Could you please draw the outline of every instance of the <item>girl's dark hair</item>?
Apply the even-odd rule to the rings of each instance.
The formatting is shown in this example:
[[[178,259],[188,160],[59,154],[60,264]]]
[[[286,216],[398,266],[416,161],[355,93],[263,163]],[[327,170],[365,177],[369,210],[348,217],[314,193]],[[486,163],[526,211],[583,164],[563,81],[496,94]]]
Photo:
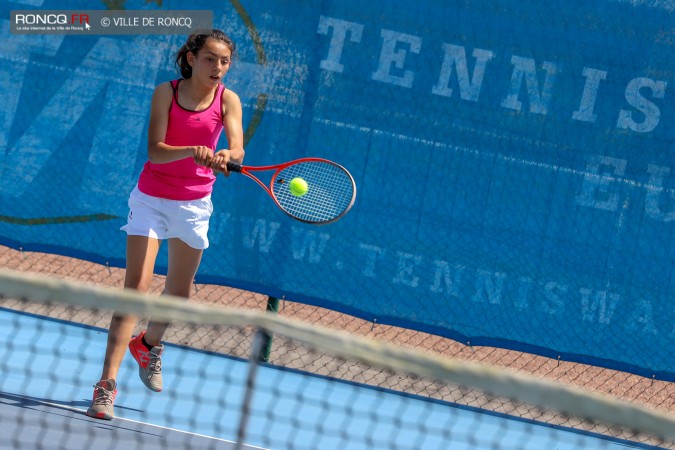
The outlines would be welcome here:
[[[231,52],[231,60],[235,57],[236,46],[233,40],[222,31],[217,29],[212,29],[212,30],[196,32],[189,36],[186,42],[179,50],[176,55],[175,60],[176,65],[184,79],[190,78],[192,74],[192,68],[188,63],[187,56],[188,52],[192,52],[195,56],[201,49],[208,38],[212,38],[224,42]]]

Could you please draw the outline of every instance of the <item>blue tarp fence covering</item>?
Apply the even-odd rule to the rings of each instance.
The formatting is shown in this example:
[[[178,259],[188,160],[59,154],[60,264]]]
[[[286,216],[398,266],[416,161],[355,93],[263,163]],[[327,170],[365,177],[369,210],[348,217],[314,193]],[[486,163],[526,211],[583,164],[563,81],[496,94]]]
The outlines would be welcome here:
[[[220,177],[215,186],[210,240],[197,281],[224,284],[480,345],[492,345],[623,370],[658,379],[675,380],[675,78],[675,2],[671,0],[447,0],[336,1],[242,0],[148,2],[139,0],[123,2],[126,9],[204,9],[213,11],[213,24],[233,36],[240,53],[225,82],[242,97],[248,165],[267,165],[305,156],[327,157],[346,166],[356,178],[358,193],[354,209],[339,222],[321,228],[294,222],[278,210],[260,188],[243,176]],[[15,248],[56,253],[124,267],[126,202],[148,154],[146,132],[152,90],[158,84],[178,77],[172,59],[186,35],[18,35],[8,31],[11,10],[106,9],[108,2],[34,0],[3,2],[0,77],[0,243]],[[166,254],[161,254],[159,271],[165,270]]]

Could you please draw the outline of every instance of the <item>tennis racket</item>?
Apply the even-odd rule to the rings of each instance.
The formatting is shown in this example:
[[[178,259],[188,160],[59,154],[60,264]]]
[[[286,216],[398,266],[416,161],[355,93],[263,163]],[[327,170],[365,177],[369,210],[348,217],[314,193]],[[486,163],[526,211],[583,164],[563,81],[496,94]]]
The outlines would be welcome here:
[[[227,167],[228,171],[240,173],[252,179],[267,192],[279,208],[294,219],[311,224],[325,224],[337,221],[347,213],[354,203],[356,195],[356,187],[352,175],[342,166],[329,160],[318,158],[303,158],[276,165],[254,167],[241,165],[233,162],[228,162]],[[306,181],[308,188],[307,192],[301,196],[292,195],[289,183],[295,178],[301,178]],[[272,172],[269,187],[254,174],[264,172]]]

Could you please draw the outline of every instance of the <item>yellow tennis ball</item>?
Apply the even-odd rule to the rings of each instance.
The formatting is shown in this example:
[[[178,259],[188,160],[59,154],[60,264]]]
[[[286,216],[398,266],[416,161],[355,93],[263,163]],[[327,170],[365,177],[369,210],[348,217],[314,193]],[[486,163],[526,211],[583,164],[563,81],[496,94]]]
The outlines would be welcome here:
[[[300,197],[306,194],[308,190],[308,184],[303,178],[297,177],[290,180],[289,187],[291,194],[297,197]]]

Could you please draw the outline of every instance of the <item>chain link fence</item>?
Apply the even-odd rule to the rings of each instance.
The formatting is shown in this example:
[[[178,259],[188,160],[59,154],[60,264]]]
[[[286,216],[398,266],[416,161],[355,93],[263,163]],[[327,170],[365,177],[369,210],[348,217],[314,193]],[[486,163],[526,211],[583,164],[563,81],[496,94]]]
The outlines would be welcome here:
[[[522,352],[486,347],[478,347],[417,331],[373,323],[332,311],[294,302],[290,299],[280,299],[277,314],[313,325],[317,325],[445,357],[486,364],[581,388],[587,391],[607,395],[652,409],[675,414],[675,384],[602,368],[547,358]],[[434,380],[398,374],[352,362],[348,366],[342,359],[322,354],[281,337],[272,337],[268,360],[271,364],[427,397],[562,426],[572,427],[671,449],[675,444],[654,439],[649,436],[623,429],[616,429],[577,418],[552,413],[546,410],[459,386],[441,384]],[[125,270],[56,255],[19,251],[0,246],[0,267],[110,287],[122,287]],[[242,358],[248,357],[253,343],[254,329],[236,330],[221,328],[181,327],[171,326],[165,335],[165,341]],[[260,294],[222,286],[195,284],[191,302],[261,311],[268,309],[269,298]],[[110,319],[110,313],[83,316],[77,310],[63,306],[51,307],[40,304],[28,306],[17,301],[4,300],[1,305],[8,308],[28,309],[32,313],[71,320],[106,329]],[[159,294],[163,288],[163,276],[155,276],[150,293]],[[138,330],[144,325],[141,320]]]

